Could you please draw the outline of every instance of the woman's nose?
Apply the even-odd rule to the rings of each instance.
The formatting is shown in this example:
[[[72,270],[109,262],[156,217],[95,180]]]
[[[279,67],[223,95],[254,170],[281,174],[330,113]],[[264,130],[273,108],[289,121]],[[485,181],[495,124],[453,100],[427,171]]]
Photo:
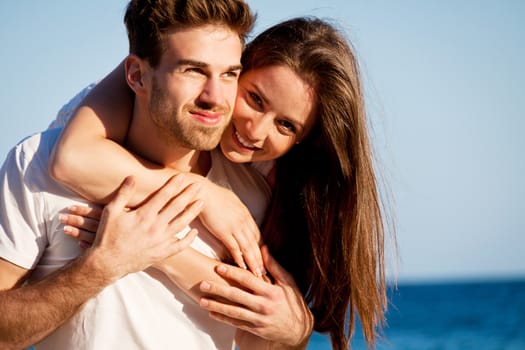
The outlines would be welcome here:
[[[273,118],[268,114],[264,114],[251,119],[246,125],[246,136],[249,137],[251,142],[255,142],[265,139],[269,133],[273,124]]]

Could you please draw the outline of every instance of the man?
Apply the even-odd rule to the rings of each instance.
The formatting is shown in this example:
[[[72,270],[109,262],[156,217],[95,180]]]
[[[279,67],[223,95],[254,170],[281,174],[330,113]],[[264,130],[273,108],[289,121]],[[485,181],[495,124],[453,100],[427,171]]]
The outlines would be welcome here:
[[[234,330],[206,317],[206,312],[195,306],[163,274],[145,269],[183,250],[195,236],[194,230],[181,240],[174,236],[198,215],[200,203],[194,201],[198,189],[193,186],[185,187],[181,176],[173,178],[137,210],[127,211],[125,207],[133,191],[133,179],[126,179],[115,199],[105,210],[94,246],[83,256],[75,241],[64,236],[58,217],[61,210],[83,201],[49,177],[47,170],[48,157],[61,131],[54,129],[28,138],[11,151],[0,173],[3,194],[0,209],[0,348],[16,349],[35,344],[37,349],[157,349],[179,347],[193,349],[230,348]],[[126,61],[126,80],[136,95],[132,121],[126,147],[143,157],[162,165],[206,175],[214,162],[208,153],[199,154],[199,150],[214,149],[230,117],[235,100],[243,38],[253,24],[253,18],[244,2],[236,0],[190,1],[155,1],[130,1],[125,17],[130,43],[130,55]]]

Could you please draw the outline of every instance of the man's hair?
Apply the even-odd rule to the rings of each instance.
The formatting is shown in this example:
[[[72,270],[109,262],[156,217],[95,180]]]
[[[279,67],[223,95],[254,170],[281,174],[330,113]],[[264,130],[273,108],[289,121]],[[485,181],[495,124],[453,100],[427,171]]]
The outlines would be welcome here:
[[[124,20],[127,29],[130,48],[130,52],[148,61],[153,68],[157,66],[166,47],[165,37],[169,31],[208,25],[223,25],[238,33],[240,40],[244,43],[246,36],[251,30],[255,21],[255,15],[251,13],[248,5],[242,0],[131,0],[127,7]]]

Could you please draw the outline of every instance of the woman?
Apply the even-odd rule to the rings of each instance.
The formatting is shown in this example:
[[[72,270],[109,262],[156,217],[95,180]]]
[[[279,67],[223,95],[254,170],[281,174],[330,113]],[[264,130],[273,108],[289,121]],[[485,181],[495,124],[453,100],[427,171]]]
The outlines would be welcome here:
[[[329,332],[334,349],[347,349],[355,323],[355,313],[360,319],[364,334],[369,344],[373,345],[379,327],[383,322],[386,303],[384,260],[384,215],[380,202],[369,137],[357,62],[347,42],[331,25],[316,19],[299,18],[278,24],[259,35],[245,48],[242,60],[244,70],[239,81],[238,99],[231,124],[223,136],[221,149],[226,157],[235,162],[276,161],[271,163],[257,163],[271,169],[267,176],[273,188],[273,195],[263,227],[263,240],[277,260],[292,276],[314,315],[316,332]],[[107,177],[100,169],[99,160],[92,160],[93,144],[89,148],[70,146],[77,138],[70,131],[68,141],[61,143],[53,173],[82,194],[100,198],[103,191],[107,197],[121,180],[101,179]],[[101,116],[110,115],[114,118],[130,115],[130,102],[118,113],[114,98],[108,98],[98,111]],[[121,158],[141,174],[147,174],[149,183],[163,177],[129,162],[131,156],[120,149]],[[97,193],[81,186],[83,178],[99,181]],[[126,131],[124,126],[122,130],[109,132],[114,139],[122,142]],[[304,100],[287,99],[287,91],[301,92]],[[281,109],[302,117],[294,119],[275,111]],[[149,193],[160,186],[162,179],[143,192]],[[61,157],[68,148],[77,150],[70,156]],[[277,102],[266,97],[265,93],[278,92],[272,95]],[[76,136],[81,132],[88,133],[87,129],[76,128]],[[94,113],[88,109],[81,109],[76,113]],[[111,146],[104,152],[114,152]],[[279,79],[287,74],[290,79]],[[79,166],[72,165],[76,158]],[[346,332],[348,315],[350,323]],[[99,152],[104,148],[94,148]]]

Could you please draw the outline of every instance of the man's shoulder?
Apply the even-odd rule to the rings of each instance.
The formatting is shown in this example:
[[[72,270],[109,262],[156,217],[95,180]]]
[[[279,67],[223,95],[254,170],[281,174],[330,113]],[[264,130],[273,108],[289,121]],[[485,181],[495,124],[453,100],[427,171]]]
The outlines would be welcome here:
[[[54,129],[48,129],[44,131],[36,133],[26,137],[19,142],[13,149],[19,156],[26,159],[35,157],[36,156],[41,157],[48,158],[61,133],[62,128],[56,128]]]
[[[62,129],[49,129],[44,131],[33,134],[25,138],[12,148],[3,163],[2,168],[2,174],[9,177],[15,176],[16,177],[22,176],[23,180],[26,185],[40,183],[48,185],[51,181],[48,171],[49,158],[54,146],[60,135]]]
[[[61,133],[63,128],[59,127],[57,128],[47,129],[43,131],[32,134],[22,139],[16,146],[29,149],[37,147],[41,145],[50,145],[53,147]]]

